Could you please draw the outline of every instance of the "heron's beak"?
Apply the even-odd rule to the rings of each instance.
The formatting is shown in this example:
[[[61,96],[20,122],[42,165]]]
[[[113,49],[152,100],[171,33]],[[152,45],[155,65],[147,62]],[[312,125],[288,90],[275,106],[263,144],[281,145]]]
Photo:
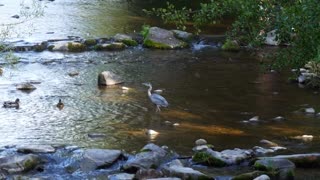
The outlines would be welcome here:
[[[149,86],[149,83],[142,83],[142,85]]]

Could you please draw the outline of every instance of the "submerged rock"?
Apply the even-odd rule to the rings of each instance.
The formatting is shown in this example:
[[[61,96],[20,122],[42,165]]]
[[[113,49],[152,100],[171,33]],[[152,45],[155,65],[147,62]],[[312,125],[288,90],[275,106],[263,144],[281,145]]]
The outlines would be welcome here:
[[[16,147],[18,152],[27,153],[53,153],[57,150],[55,148],[50,145],[21,145]]]
[[[69,72],[68,75],[72,77],[79,75],[79,72],[77,71],[71,71],[73,72]]]
[[[161,28],[155,27],[151,27],[145,39],[144,40],[143,45],[146,47],[160,49],[173,49],[184,48],[188,46],[189,45],[185,42],[180,40],[175,37],[173,32]]]
[[[119,76],[114,73],[110,71],[103,71],[103,72],[99,74],[98,79],[98,85],[101,86],[106,86],[119,84],[123,83],[123,82]]]
[[[15,155],[7,157],[0,158],[0,168],[10,174],[17,173],[26,172],[33,169],[39,164],[40,164],[40,160],[39,156],[31,154],[27,154],[29,155]]]
[[[16,87],[16,89],[21,90],[22,90],[29,91],[27,90],[31,91],[29,90],[34,90],[37,88],[35,86],[30,83],[20,83],[22,84],[18,84]]]

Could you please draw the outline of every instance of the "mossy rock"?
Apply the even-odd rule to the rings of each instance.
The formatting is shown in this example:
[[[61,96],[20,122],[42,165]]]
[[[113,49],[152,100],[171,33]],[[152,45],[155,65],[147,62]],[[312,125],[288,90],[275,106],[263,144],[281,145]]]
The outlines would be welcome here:
[[[239,44],[235,41],[233,41],[229,39],[228,38],[224,44],[223,43],[222,50],[229,51],[239,51],[240,49],[240,48]]]
[[[151,27],[148,32],[148,33],[144,39],[143,45],[146,47],[150,48],[161,49],[179,49],[188,47],[188,43],[185,42],[180,40],[175,37],[173,32],[161,28],[155,27]]]
[[[147,39],[143,41],[145,42],[142,44],[146,47],[160,49],[172,49],[172,47],[166,44],[161,43],[153,41],[149,39]]]
[[[2,44],[0,44],[0,51],[4,51],[6,48],[6,46]]]
[[[120,42],[112,42],[114,43],[99,44],[94,46],[94,50],[99,51],[107,50],[112,51],[121,50],[125,49],[125,44]]]
[[[82,52],[86,50],[86,46],[84,44],[75,42],[69,42],[67,48],[68,46],[68,51],[71,52]]]
[[[223,161],[219,159],[214,157],[208,153],[204,152],[197,152],[192,158],[193,161],[195,162],[209,166],[219,167],[223,167],[227,165],[228,164]]]
[[[123,42],[125,45],[130,46],[137,46],[138,44],[135,40],[125,39],[120,42]]]
[[[97,44],[97,40],[95,39],[86,39],[85,41],[84,39],[84,44],[87,46],[93,46]]]
[[[131,36],[124,34],[117,34],[114,36],[114,40],[117,42],[121,42],[128,46],[137,46],[138,44]]]

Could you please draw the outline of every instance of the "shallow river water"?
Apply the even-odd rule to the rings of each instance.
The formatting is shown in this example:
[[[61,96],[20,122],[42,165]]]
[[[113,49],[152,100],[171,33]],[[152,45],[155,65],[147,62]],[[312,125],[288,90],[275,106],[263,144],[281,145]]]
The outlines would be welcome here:
[[[187,50],[167,51],[146,49],[139,47],[116,52],[55,53],[46,51],[41,53],[27,52],[15,54],[21,58],[17,64],[4,66],[4,75],[0,77],[0,101],[21,99],[21,109],[10,109],[0,108],[0,146],[15,144],[69,144],[87,147],[118,148],[130,151],[138,150],[148,142],[154,142],[160,145],[166,145],[179,152],[186,154],[190,153],[196,139],[203,138],[218,149],[233,148],[251,148],[259,143],[260,139],[267,139],[289,148],[291,152],[314,152],[320,148],[319,129],[320,121],[317,117],[293,112],[305,107],[313,107],[320,110],[319,95],[313,91],[297,87],[296,85],[287,83],[288,74],[263,72],[257,59],[244,52],[236,53],[223,52],[214,47],[197,50],[196,46]],[[22,33],[23,39],[47,39],[72,35],[98,37],[123,32],[130,33],[149,21],[140,15],[135,8],[131,9],[125,1],[57,1],[47,2],[46,15],[33,21],[35,29],[30,36]],[[141,84],[145,82],[151,82],[155,89],[163,89],[162,95],[168,100],[170,106],[158,113],[147,97],[147,88]],[[107,88],[97,87],[97,75],[104,70],[114,71],[126,81],[124,85]],[[40,82],[32,92],[23,92],[16,90],[15,84],[31,80]],[[15,1],[4,0],[0,2],[6,6],[0,6],[1,17],[14,15],[13,9],[9,8]],[[291,137],[305,134],[315,136],[311,142],[291,139]],[[144,129],[152,129],[160,133],[156,136],[145,135]],[[101,133],[107,136],[103,138],[88,138],[89,133]],[[255,116],[260,116],[259,123],[242,123]],[[60,98],[66,104],[62,111],[55,107]],[[69,77],[68,72],[79,71],[79,76]],[[286,120],[278,121],[272,120],[278,116],[283,116]],[[169,125],[166,121],[180,124],[177,126]],[[129,90],[122,90],[121,86],[129,87]],[[98,7],[95,3],[101,3]]]

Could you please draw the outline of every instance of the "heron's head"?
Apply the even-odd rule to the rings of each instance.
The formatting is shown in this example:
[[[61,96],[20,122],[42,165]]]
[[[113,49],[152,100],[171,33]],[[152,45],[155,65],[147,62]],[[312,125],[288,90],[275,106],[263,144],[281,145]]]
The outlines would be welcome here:
[[[146,82],[148,83],[141,83],[144,85],[148,87],[151,87],[152,86],[150,82]]]

